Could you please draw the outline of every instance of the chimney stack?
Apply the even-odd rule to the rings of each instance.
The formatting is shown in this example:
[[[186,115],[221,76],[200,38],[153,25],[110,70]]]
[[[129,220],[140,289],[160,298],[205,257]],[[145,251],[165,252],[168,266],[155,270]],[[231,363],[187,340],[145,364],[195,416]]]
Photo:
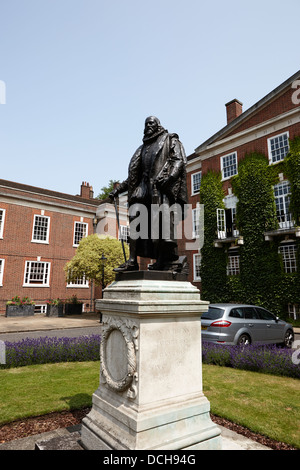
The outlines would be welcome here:
[[[236,99],[234,99],[226,104],[225,103],[226,108],[227,118],[227,124],[228,124],[241,115],[243,111],[243,103]]]
[[[93,198],[93,190],[92,186],[88,185],[90,184],[86,182],[82,182],[80,193],[80,197],[87,199]]]

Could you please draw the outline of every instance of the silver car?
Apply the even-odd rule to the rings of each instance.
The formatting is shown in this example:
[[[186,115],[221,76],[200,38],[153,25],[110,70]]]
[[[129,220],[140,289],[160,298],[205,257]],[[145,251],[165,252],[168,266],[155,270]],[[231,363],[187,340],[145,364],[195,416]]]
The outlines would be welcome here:
[[[291,348],[294,340],[293,326],[280,319],[264,308],[257,306],[242,304],[211,304],[207,312],[203,313],[201,318],[202,340],[215,343],[225,343],[230,345],[258,343],[282,344],[286,347]]]

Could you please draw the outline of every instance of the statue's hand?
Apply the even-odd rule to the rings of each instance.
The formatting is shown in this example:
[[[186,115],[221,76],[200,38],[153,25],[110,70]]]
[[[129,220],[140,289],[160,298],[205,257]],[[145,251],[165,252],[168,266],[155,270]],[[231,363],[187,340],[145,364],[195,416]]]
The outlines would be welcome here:
[[[109,199],[113,200],[117,197],[118,193],[118,191],[116,187],[109,195]]]

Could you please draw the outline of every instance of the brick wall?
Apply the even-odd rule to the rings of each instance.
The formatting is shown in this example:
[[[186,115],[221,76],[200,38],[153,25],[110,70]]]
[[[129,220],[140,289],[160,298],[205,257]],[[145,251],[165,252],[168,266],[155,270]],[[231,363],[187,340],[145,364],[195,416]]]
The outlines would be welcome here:
[[[203,175],[210,170],[216,172],[221,172],[221,157],[236,152],[238,162],[242,160],[246,155],[255,152],[265,154],[268,160],[268,139],[288,131],[290,140],[300,135],[300,116],[292,112],[297,108],[299,109],[299,104],[294,104],[292,100],[292,95],[296,91],[290,87],[275,94],[272,99],[266,99],[264,107],[261,104],[263,100],[256,105],[253,106],[251,114],[248,119],[242,118],[240,125],[237,123],[231,128],[230,123],[228,131],[225,127],[220,134],[215,136],[215,140],[211,140],[206,150],[199,148],[199,154],[195,153],[188,158],[188,164],[187,182],[189,198],[189,202],[194,208],[199,200],[199,196],[193,196],[191,189],[191,175],[201,170]],[[241,103],[237,103],[237,99],[227,104],[227,117],[229,123],[241,113]],[[190,265],[190,271],[189,280],[199,287],[201,284],[193,282],[193,254],[197,252],[193,251],[187,254]],[[231,178],[223,181],[224,196],[228,194],[228,190],[231,186]],[[290,112],[291,118],[283,115]],[[266,122],[272,119],[275,121]],[[283,123],[287,127],[282,127]]]
[[[292,95],[296,90],[289,88],[278,97],[274,97],[273,101],[268,103],[265,107],[254,114],[246,121],[236,128],[230,133],[227,135],[233,135],[246,129],[248,129],[289,111],[300,106],[293,103],[292,99]]]
[[[0,241],[0,258],[5,260],[2,286],[0,288],[0,314],[5,314],[6,301],[17,295],[22,297],[28,296],[37,303],[44,304],[48,299],[59,298],[63,300],[75,295],[85,303],[85,307],[89,310],[91,295],[91,287],[67,287],[64,269],[65,264],[74,256],[76,249],[73,245],[74,227],[75,221],[88,224],[88,234],[92,234],[94,229],[93,224],[93,218],[99,204],[94,200],[89,206],[79,198],[70,199],[51,196],[45,194],[18,190],[7,187],[1,187],[0,194],[0,208],[5,210],[5,217],[3,237]],[[51,263],[49,275],[49,287],[24,286],[24,275],[26,261],[38,261]],[[34,220],[34,215],[43,215],[50,218],[50,226],[48,243],[35,242],[31,240]],[[97,290],[96,295],[101,295],[101,291]]]

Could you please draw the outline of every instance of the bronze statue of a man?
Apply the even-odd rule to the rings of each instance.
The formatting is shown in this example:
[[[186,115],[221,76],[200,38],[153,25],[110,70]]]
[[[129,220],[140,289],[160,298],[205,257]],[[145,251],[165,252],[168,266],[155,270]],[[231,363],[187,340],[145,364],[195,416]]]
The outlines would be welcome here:
[[[143,143],[136,151],[130,161],[128,171],[128,178],[122,183],[109,195],[112,200],[120,193],[128,191],[128,197],[130,228],[129,242],[130,248],[130,255],[129,260],[116,269],[117,272],[138,270],[137,256],[144,257],[157,260],[148,268],[155,270],[168,270],[172,264],[178,259],[174,222],[174,212],[171,213],[168,220],[169,230],[166,236],[161,227],[164,221],[163,212],[156,210],[162,206],[166,209],[175,205],[181,209],[181,216],[184,217],[184,206],[187,202],[186,171],[186,157],[184,149],[177,134],[171,134],[161,126],[160,122],[155,116],[151,116],[146,119],[145,124]],[[130,210],[133,206],[146,208],[148,216],[145,224],[147,228],[147,236],[137,238],[132,236],[131,227],[137,215],[131,215]],[[154,232],[159,236],[154,236]]]

